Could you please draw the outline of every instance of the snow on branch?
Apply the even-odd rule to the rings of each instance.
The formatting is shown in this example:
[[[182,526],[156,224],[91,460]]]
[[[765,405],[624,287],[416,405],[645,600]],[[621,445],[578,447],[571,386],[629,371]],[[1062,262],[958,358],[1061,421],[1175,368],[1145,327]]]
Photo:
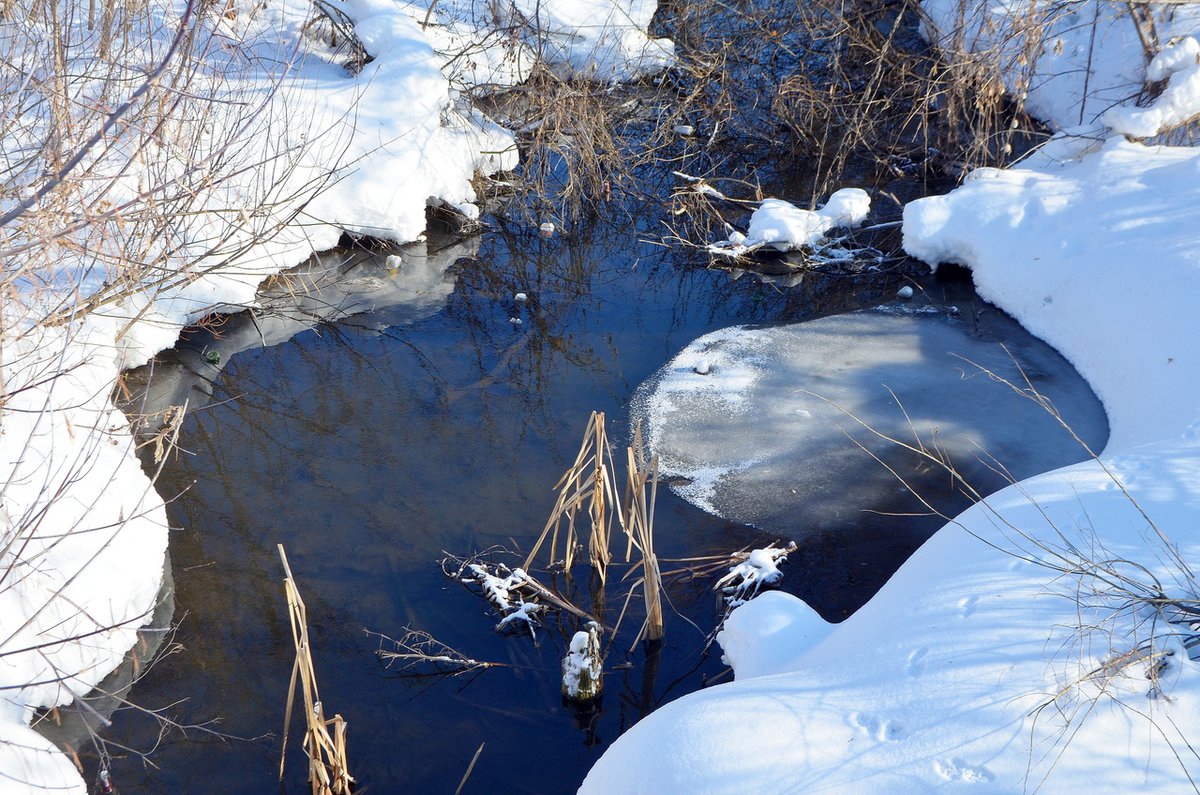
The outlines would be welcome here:
[[[777,547],[773,544],[766,547],[752,550],[739,562],[730,568],[728,573],[715,583],[714,589],[722,591],[729,606],[734,608],[757,596],[762,587],[778,585],[784,576],[778,565],[786,561],[788,554],[796,549],[796,542],[789,542],[785,547]]]
[[[803,209],[780,199],[765,199],[753,213],[746,233],[742,234],[731,227],[728,238],[709,245],[707,249],[712,255],[729,258],[742,257],[764,248],[777,251],[789,251],[815,248],[836,227],[850,228],[860,225],[870,212],[870,196],[860,188],[844,188],[834,193],[822,208],[814,211]]]
[[[461,558],[447,553],[440,563],[445,575],[478,592],[501,616],[494,630],[503,633],[526,628],[536,640],[537,616],[551,609],[562,610],[586,621],[594,620],[592,616],[540,583],[520,567],[511,568],[502,563],[489,563],[477,557]]]

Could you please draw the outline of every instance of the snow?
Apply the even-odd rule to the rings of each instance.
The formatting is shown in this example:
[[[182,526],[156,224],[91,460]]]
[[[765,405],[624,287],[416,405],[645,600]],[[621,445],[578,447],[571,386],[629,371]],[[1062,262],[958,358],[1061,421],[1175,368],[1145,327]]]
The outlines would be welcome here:
[[[948,53],[986,54],[987,59],[999,65],[995,73],[1021,101],[1026,111],[1058,130],[1094,124],[1102,113],[1119,104],[1130,104],[1142,91],[1148,57],[1140,41],[1132,6],[1090,0],[1068,3],[1041,4],[1024,0],[924,0],[922,6],[928,16],[926,36]],[[1156,3],[1137,6],[1150,16],[1158,41],[1165,43],[1195,32],[1200,23],[1200,8],[1194,4]]]
[[[645,76],[672,62],[672,44],[645,36],[655,0],[556,0],[512,6],[524,20],[525,38],[505,36],[506,20],[464,12],[472,3],[401,4],[387,0],[350,0],[343,6],[372,60],[354,75],[343,66],[347,58],[305,31],[313,6],[306,0],[232,1],[218,14],[211,6],[196,23],[194,96],[216,92],[209,104],[183,91],[171,123],[153,131],[125,122],[112,128],[85,160],[89,179],[63,192],[66,214],[90,218],[106,208],[123,207],[122,214],[69,229],[61,243],[44,243],[45,228],[16,221],[5,228],[5,250],[22,252],[6,261],[0,380],[6,392],[0,431],[0,776],[5,792],[15,786],[81,793],[86,789],[72,763],[27,727],[34,707],[65,704],[86,692],[118,665],[156,604],[167,544],[166,509],[139,463],[128,421],[109,400],[119,373],[174,343],[182,327],[214,311],[256,305],[262,280],[336,244],[344,231],[407,242],[423,236],[428,206],[448,206],[469,220],[479,217],[472,178],[516,165],[514,137],[468,106],[460,92],[514,85],[529,74],[535,39],[553,68],[610,81]],[[5,184],[0,209],[7,212],[32,195],[29,187],[56,168],[39,157],[53,122],[37,92],[58,65],[43,49],[54,39],[35,14],[18,10],[0,40],[6,66],[0,78],[24,113],[4,130]],[[99,35],[74,3],[62,20],[74,45],[67,53],[75,128],[88,135],[117,96],[98,80]],[[132,28],[114,66],[135,86],[161,58],[186,12],[181,3],[153,0],[129,10]],[[91,299],[99,309],[59,323],[42,323],[47,313]],[[152,215],[162,206],[166,225],[147,231],[133,224],[134,210]],[[111,263],[149,262],[132,281],[118,279]],[[539,38],[527,22],[537,16],[554,29]],[[197,150],[172,149],[198,129]],[[426,302],[438,303],[445,291],[433,289]]]
[[[973,506],[944,527],[911,558],[870,602],[840,625],[824,627],[786,594],[768,594],[738,609],[722,638],[737,679],[666,704],[618,739],[592,769],[580,792],[799,793],[923,793],[932,791],[1191,792],[1200,768],[1192,749],[1200,731],[1200,670],[1183,648],[1189,624],[1143,600],[1160,590],[1170,598],[1195,599],[1198,587],[1189,570],[1200,560],[1200,337],[1196,334],[1194,303],[1199,291],[1200,151],[1094,137],[1060,137],[1013,169],[979,169],[959,190],[908,204],[904,214],[905,250],[933,265],[956,263],[970,267],[979,292],[1064,354],[1091,384],[1107,409],[1112,435],[1097,459],[1030,477]],[[1028,106],[1059,127],[1091,121],[1117,99],[1133,97],[1143,81],[1145,60],[1125,8],[1084,2],[1063,6],[1033,49],[1040,78]],[[1195,49],[1186,43],[1153,64],[1171,81],[1156,106],[1162,117],[1134,130],[1138,110],[1113,111],[1105,119],[1137,137],[1200,110],[1191,89]],[[1004,40],[1002,30],[1024,7],[1019,3],[968,2],[968,45]],[[1163,42],[1195,22],[1196,6],[1151,6]],[[947,29],[955,3],[929,0],[928,11]],[[1106,580],[1089,561],[1107,561],[1120,581]],[[1082,91],[1087,56],[1094,55],[1086,103]],[[1101,22],[1094,44],[1086,42],[1093,12]]]
[[[674,45],[669,39],[650,39],[646,33],[657,7],[657,0],[514,0],[513,7],[527,20],[535,20],[535,27],[549,35],[540,36],[543,57],[565,74],[613,82],[624,82],[660,72],[674,61]]]
[[[740,606],[757,596],[763,585],[773,586],[780,584],[784,575],[777,565],[786,562],[788,554],[795,549],[795,544],[791,543],[782,548],[771,546],[751,550],[746,559],[732,566],[726,575],[719,579],[714,587],[724,592],[727,604],[732,608]]]
[[[1110,450],[1173,437],[1197,418],[1200,398],[1178,381],[1200,364],[1183,325],[1192,312],[1193,298],[1185,286],[1197,259],[1188,235],[1200,219],[1199,149],[1152,147],[1113,138],[1087,155],[1050,148],[1021,168],[988,172],[948,196],[911,204],[905,214],[906,249],[929,263],[959,261],[971,264],[979,294],[1014,313],[1028,329],[1063,352],[1092,385],[1108,411],[1111,431]],[[1002,240],[1005,266],[979,267],[978,262],[995,262],[994,251]],[[959,209],[969,201],[977,205],[969,216]]]
[[[765,246],[781,251],[796,250],[817,245],[836,227],[850,228],[861,224],[870,211],[870,197],[864,190],[856,188],[844,188],[835,192],[820,209],[813,211],[800,208],[780,199],[765,199],[752,214],[747,232],[743,235],[732,230],[727,240],[713,244],[708,248],[712,253],[725,256],[738,256]],[[719,196],[721,195],[702,183],[697,189],[707,189]]]
[[[513,85],[528,77],[539,57],[563,77],[582,77],[607,82],[625,82],[658,73],[674,63],[674,45],[670,40],[649,38],[646,32],[657,7],[657,0],[515,0],[509,3],[483,3],[476,0],[445,0],[433,3],[433,24],[429,29],[436,48],[449,54],[464,54],[449,61],[450,80],[474,91]],[[412,10],[416,19],[422,22],[430,4],[423,2]]]
[[[1157,54],[1147,68],[1147,79],[1154,82],[1169,80],[1168,85],[1148,107],[1140,108],[1119,106],[1106,111],[1099,120],[1115,132],[1132,137],[1152,137],[1182,124],[1194,116],[1200,106],[1200,64],[1196,61],[1200,53],[1200,45],[1195,38],[1189,36]]]
[[[464,578],[463,582],[479,583],[485,597],[501,614],[505,615],[518,608],[513,603],[514,596],[520,605],[524,604],[520,597],[512,593],[528,582],[528,575],[520,568],[513,569],[508,575],[502,578],[491,574],[483,564],[472,563],[467,568],[473,578]]]
[[[723,660],[735,669],[738,680],[784,672],[794,669],[796,658],[825,638],[834,626],[824,620],[802,601],[778,591],[768,591],[753,599],[753,609],[738,608],[727,617],[716,638],[723,651]]]
[[[602,672],[603,662],[600,650],[601,627],[595,622],[589,622],[586,629],[578,631],[572,636],[567,653],[562,661],[562,693],[566,698],[579,701],[586,701],[599,696],[602,689]]]
[[[1192,149],[1149,146],[1114,137],[1106,141],[1060,139],[1010,171],[981,170],[951,195],[915,202],[905,210],[905,247],[930,263],[959,262],[973,269],[979,291],[1064,353],[1090,382],[1108,409],[1113,434],[1100,459],[1025,480],[961,515],[918,552],[868,605],[838,627],[824,626],[790,596],[768,593],[737,610],[722,636],[738,680],[665,705],[616,741],[588,776],[583,792],[923,792],[966,785],[1045,791],[1186,791],[1197,772],[1184,738],[1200,737],[1200,676],[1169,623],[1074,565],[1082,556],[1131,560],[1128,577],[1157,580],[1172,597],[1194,595],[1180,562],[1200,560],[1200,343],[1191,319],[1200,271],[1193,231],[1200,216],[1200,160]],[[374,62],[350,77],[332,52],[302,34],[310,6],[299,0],[270,0],[264,5],[234,2],[231,16],[207,21],[210,73],[232,104],[261,108],[248,119],[207,117],[215,142],[236,123],[235,147],[180,159],[159,141],[144,144],[128,173],[113,170],[132,144],[119,135],[88,163],[115,203],[138,196],[154,165],[169,179],[193,180],[220,161],[234,177],[194,196],[186,221],[147,242],[144,256],[187,271],[183,280],[154,283],[81,319],[41,326],[36,320],[56,303],[105,294],[110,256],[89,233],[46,248],[47,269],[24,275],[5,296],[2,379],[8,394],[0,433],[3,539],[0,568],[0,773],[5,781],[81,794],[86,788],[70,762],[27,727],[33,707],[67,703],[115,668],[155,604],[167,540],[165,510],[140,467],[126,420],[108,399],[118,373],[173,343],[181,327],[217,308],[254,304],[261,279],[335,243],[343,230],[409,241],[422,234],[427,206],[440,205],[477,217],[472,175],[513,165],[512,137],[463,103],[459,90],[511,85],[526,76],[534,46],[559,72],[615,81],[650,75],[672,62],[672,45],[646,36],[655,0],[517,0],[497,23],[537,19],[548,35],[507,41],[479,25],[468,1],[428,6],[353,0],[346,5]],[[1149,64],[1126,6],[1088,1],[1050,6],[1032,27],[1022,26],[1022,3],[970,0],[965,10],[967,50],[1000,49],[1010,87],[1031,77],[1024,107],[1059,129],[1100,121],[1133,138],[1153,135],[1200,110],[1195,41],[1200,6],[1149,6],[1161,42],[1179,41]],[[832,228],[860,223],[869,206],[863,192],[837,193],[817,212],[766,201],[737,245],[810,246]],[[754,369],[715,350],[696,350],[675,364],[679,377],[736,413]],[[179,8],[153,2],[127,67],[136,76],[169,41]],[[948,52],[959,11],[955,0],[926,0],[932,35]],[[46,122],[34,113],[6,131],[5,153],[35,152]],[[45,73],[35,46],[22,49],[12,25],[3,39],[17,72]],[[264,178],[278,180],[277,204],[251,218]],[[32,184],[46,164],[33,157],[12,178]],[[1158,98],[1134,107],[1145,82],[1168,81]],[[446,65],[446,54],[466,41],[478,46],[472,58]],[[1143,660],[1135,651],[1150,639],[1165,656]],[[314,180],[327,190],[307,201]],[[267,242],[254,233],[279,229]]]
[[[537,603],[520,601],[517,605],[513,606],[512,610],[499,621],[494,630],[503,632],[518,626],[527,628],[532,637],[536,640],[536,633],[535,629],[538,624],[536,616],[545,609],[543,605]]]

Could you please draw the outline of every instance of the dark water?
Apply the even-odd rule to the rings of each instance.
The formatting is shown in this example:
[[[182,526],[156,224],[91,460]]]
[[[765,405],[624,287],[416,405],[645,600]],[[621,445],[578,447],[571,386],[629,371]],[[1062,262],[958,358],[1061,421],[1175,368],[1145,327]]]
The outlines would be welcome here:
[[[484,602],[444,576],[435,562],[445,550],[463,554],[497,545],[528,548],[554,503],[551,486],[574,458],[590,410],[605,411],[616,443],[625,444],[628,403],[640,382],[697,335],[731,324],[792,321],[891,301],[898,275],[810,276],[790,288],[683,265],[660,247],[636,242],[645,231],[617,222],[575,241],[506,234],[502,229],[448,251],[447,260],[467,254],[442,277],[440,259],[411,257],[395,276],[369,255],[346,277],[378,285],[418,283],[393,305],[313,327],[268,348],[251,347],[272,336],[265,323],[232,323],[215,333],[198,332],[159,361],[156,380],[169,403],[187,396],[193,407],[158,487],[170,502],[178,651],[159,660],[132,690],[135,703],[199,728],[163,735],[149,714],[119,711],[106,740],[151,753],[152,767],[111,745],[113,776],[123,793],[262,793],[276,786],[280,738],[293,652],[276,544],[283,543],[306,602],[324,710],[348,719],[351,769],[366,792],[454,792],[476,749],[485,744],[464,792],[572,792],[607,744],[651,709],[700,687],[723,670],[718,651],[702,650],[719,613],[707,581],[671,586],[665,641],[658,653],[629,649],[642,616],[636,599],[609,656],[602,708],[587,717],[564,707],[559,694],[559,662],[574,619],[550,619],[537,637],[497,635]],[[848,610],[862,603],[940,522],[912,516],[899,544],[857,550],[848,565],[824,565],[849,555],[834,537],[806,538],[786,570],[789,581],[844,593]],[[470,656],[511,666],[456,678],[401,679],[380,666],[364,628],[394,636],[406,625],[423,629]],[[733,550],[765,539],[759,532],[706,515],[662,489],[656,519],[658,555],[667,558]],[[929,295],[953,298],[968,316],[990,312],[960,286],[929,283]],[[285,781],[288,792],[305,792],[305,762],[293,731]],[[611,582],[603,617],[613,623],[629,587]],[[584,578],[574,596],[593,608]],[[370,305],[342,299],[347,313]],[[530,295],[524,307],[511,300],[518,290]],[[201,364],[206,351],[220,353],[219,362]]]

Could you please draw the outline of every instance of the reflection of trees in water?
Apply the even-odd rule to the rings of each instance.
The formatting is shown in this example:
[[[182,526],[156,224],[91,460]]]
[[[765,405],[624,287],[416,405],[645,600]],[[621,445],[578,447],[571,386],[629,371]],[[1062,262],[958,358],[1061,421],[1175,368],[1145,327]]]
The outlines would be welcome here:
[[[329,300],[307,291],[295,291],[309,303],[298,311],[270,308],[291,322],[289,334],[312,326],[325,342],[340,347],[335,358],[309,344],[293,346],[301,363],[330,373],[317,388],[327,392],[324,400],[313,400],[307,423],[320,433],[339,422],[337,403],[350,396],[337,394],[335,379],[361,383],[365,374],[385,383],[392,379],[378,359],[384,347],[408,351],[403,373],[421,372],[420,388],[390,382],[407,400],[429,406],[435,399],[444,412],[465,400],[477,431],[497,437],[499,417],[539,436],[550,439],[558,410],[546,403],[573,370],[605,394],[610,406],[620,407],[648,372],[645,367],[629,369],[630,351],[636,348],[640,362],[652,356],[663,362],[688,341],[680,332],[691,327],[698,333],[721,324],[774,322],[844,311],[879,301],[890,292],[862,288],[869,277],[805,275],[792,287],[782,287],[748,275],[738,280],[697,267],[693,253],[641,242],[662,213],[659,209],[627,224],[600,219],[581,225],[570,235],[547,239],[500,219],[475,258],[460,260],[444,278],[456,280],[447,297],[441,324],[405,318],[399,323],[387,307],[323,324],[315,307],[326,300],[337,316],[348,300],[337,292]],[[193,371],[192,408],[211,393],[218,371],[233,353],[250,348],[262,335],[263,311],[199,332],[156,365],[162,370],[175,355],[175,365]],[[293,374],[281,373],[282,359],[258,374],[241,371],[235,391],[241,401],[256,400],[261,410],[289,411],[269,398],[295,389]],[[471,247],[450,243],[447,256],[431,241],[428,256],[450,266],[457,253],[471,253]],[[496,399],[519,402],[519,415],[494,407]],[[201,360],[211,349],[222,355],[218,366]],[[518,291],[530,295],[529,303],[519,306],[512,298]]]

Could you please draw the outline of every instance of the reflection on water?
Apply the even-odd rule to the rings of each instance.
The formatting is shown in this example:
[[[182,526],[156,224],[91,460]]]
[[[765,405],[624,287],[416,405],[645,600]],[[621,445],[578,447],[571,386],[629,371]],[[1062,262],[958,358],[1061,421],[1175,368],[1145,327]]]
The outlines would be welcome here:
[[[559,660],[574,623],[551,619],[536,645],[523,636],[499,637],[484,603],[444,577],[435,562],[444,549],[461,554],[495,545],[527,549],[554,502],[550,487],[573,459],[590,410],[606,411],[614,435],[625,427],[629,401],[638,384],[694,337],[727,324],[793,320],[880,304],[894,294],[897,282],[879,277],[810,277],[791,289],[676,265],[660,247],[637,244],[643,230],[607,223],[573,241],[497,232],[428,257],[424,268],[390,274],[382,256],[353,255],[348,273],[374,289],[305,287],[301,310],[274,308],[194,335],[157,363],[150,403],[190,402],[179,445],[158,487],[169,498],[180,641],[187,650],[159,663],[134,691],[139,704],[163,707],[184,723],[219,720],[219,730],[254,741],[228,741],[200,733],[169,736],[152,755],[158,770],[118,758],[113,773],[123,793],[261,793],[277,776],[280,731],[293,649],[275,545],[283,542],[306,602],[325,711],[348,719],[351,771],[373,792],[453,792],[479,744],[486,743],[465,792],[572,792],[607,743],[659,704],[697,688],[723,668],[702,646],[718,610],[705,582],[671,586],[665,644],[627,653],[640,620],[635,599],[611,654],[601,710],[583,715],[564,708],[559,693]],[[404,624],[421,628],[470,656],[512,666],[454,679],[399,680],[380,667],[365,628],[394,636]],[[788,578],[840,589],[859,605],[937,523],[913,519],[912,543],[828,572],[824,561],[850,555],[829,539],[815,539],[788,564]],[[655,534],[662,558],[728,551],[761,539],[755,531],[706,515],[664,491],[660,491]],[[108,737],[143,749],[158,737],[154,725],[135,713],[120,714]],[[293,741],[286,784],[301,792],[305,765]],[[625,594],[621,586],[609,594],[605,620],[615,621]],[[338,322],[316,322],[330,305]],[[586,581],[575,595],[589,607]]]
[[[259,306],[237,314],[215,316],[203,326],[186,331],[176,347],[159,355],[153,363],[127,374],[127,380],[137,388],[137,398],[124,407],[126,411],[143,417],[150,426],[172,406],[184,406],[193,411],[207,405],[217,385],[217,376],[235,353],[277,345],[317,326],[369,315],[369,328],[382,334],[393,326],[411,323],[441,310],[453,288],[453,279],[446,272],[460,258],[473,255],[479,248],[479,238],[449,239],[407,245],[402,251],[382,254],[363,250],[325,252],[314,255],[298,268],[269,280],[259,292]]]

